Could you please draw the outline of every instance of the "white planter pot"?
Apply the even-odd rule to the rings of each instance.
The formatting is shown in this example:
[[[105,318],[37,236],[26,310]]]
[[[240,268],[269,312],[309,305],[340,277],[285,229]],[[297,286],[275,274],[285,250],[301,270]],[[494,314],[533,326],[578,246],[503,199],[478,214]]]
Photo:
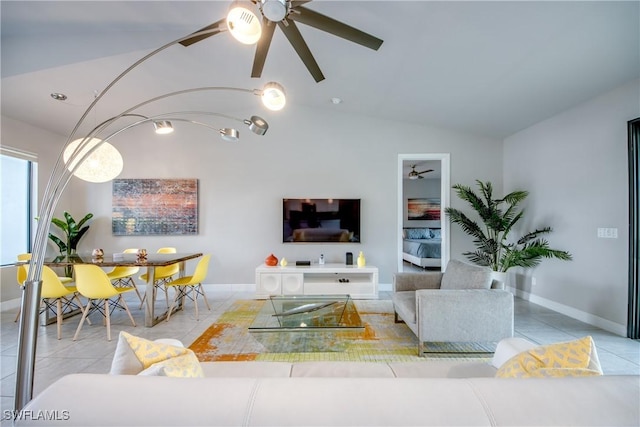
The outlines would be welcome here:
[[[508,278],[507,272],[501,272],[493,271],[492,274],[492,279],[498,281],[502,283],[502,287],[499,288],[503,289],[506,289],[508,286],[507,280]]]

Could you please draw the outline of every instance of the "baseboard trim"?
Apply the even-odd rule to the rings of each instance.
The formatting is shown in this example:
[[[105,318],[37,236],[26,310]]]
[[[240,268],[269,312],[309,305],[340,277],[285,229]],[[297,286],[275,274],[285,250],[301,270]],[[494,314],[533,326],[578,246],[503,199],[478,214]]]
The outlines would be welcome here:
[[[530,293],[510,287],[510,291],[515,295],[521,298],[541,306],[565,315],[588,324],[621,336],[626,337],[627,333],[627,329],[626,325],[622,325],[600,317],[577,309]]]
[[[16,310],[20,307],[21,303],[21,298],[16,298],[9,300],[0,302],[0,312]]]

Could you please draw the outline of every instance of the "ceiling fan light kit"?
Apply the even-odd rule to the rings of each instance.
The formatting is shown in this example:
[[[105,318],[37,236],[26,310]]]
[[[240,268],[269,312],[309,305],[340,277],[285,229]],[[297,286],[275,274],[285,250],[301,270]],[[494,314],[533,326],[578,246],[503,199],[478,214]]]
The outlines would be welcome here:
[[[261,0],[261,4],[260,9],[264,17],[273,22],[278,22],[284,19],[288,13],[288,5],[286,0]]]
[[[251,77],[260,79],[276,26],[282,31],[309,72],[317,83],[325,78],[311,51],[307,45],[296,23],[304,24],[373,50],[378,50],[382,44],[383,40],[303,6],[312,0],[255,0],[251,1],[233,1],[226,19],[227,28],[238,41],[245,44],[257,44],[251,73]],[[185,38],[180,41],[181,45],[187,47],[191,45],[221,32],[221,21],[217,21]]]
[[[244,44],[252,45],[258,42],[262,34],[262,28],[255,5],[249,1],[234,1],[229,10],[226,20],[229,31],[235,39]]]

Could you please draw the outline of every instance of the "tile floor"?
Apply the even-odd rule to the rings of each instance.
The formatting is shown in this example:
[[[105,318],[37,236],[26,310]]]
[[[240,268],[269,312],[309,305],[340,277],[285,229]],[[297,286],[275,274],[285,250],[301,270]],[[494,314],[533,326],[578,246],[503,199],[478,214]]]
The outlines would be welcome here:
[[[34,393],[38,393],[55,380],[67,374],[79,372],[96,373],[108,373],[117,342],[118,331],[123,330],[150,339],[165,337],[176,338],[189,345],[237,299],[251,299],[251,293],[207,292],[212,311],[200,306],[200,321],[195,321],[195,313],[191,304],[187,304],[186,310],[178,312],[170,318],[170,322],[162,322],[151,329],[143,326],[143,312],[138,309],[137,297],[133,293],[127,300],[138,326],[134,328],[124,312],[114,313],[112,325],[112,341],[108,342],[99,317],[94,317],[93,326],[84,325],[77,341],[71,341],[79,320],[74,319],[65,322],[62,331],[62,340],[56,340],[56,325],[39,327]],[[618,336],[521,299],[516,298],[515,329],[516,335],[540,344],[571,340],[590,334],[595,340],[604,373],[609,375],[624,374],[640,375],[640,341]],[[14,396],[18,325],[14,323],[15,311],[0,312],[0,352],[1,410],[12,409]],[[390,292],[382,292],[380,298],[390,299]],[[162,306],[164,299],[157,303]]]

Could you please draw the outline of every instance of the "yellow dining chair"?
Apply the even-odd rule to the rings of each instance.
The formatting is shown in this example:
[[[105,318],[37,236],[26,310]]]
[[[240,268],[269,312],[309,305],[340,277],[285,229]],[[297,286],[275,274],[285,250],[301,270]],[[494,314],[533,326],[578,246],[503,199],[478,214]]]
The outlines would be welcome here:
[[[57,339],[61,340],[61,330],[63,319],[63,313],[69,309],[74,310],[84,308],[78,296],[77,288],[74,286],[65,286],[53,270],[47,266],[43,266],[42,275],[41,302],[41,314],[48,310],[56,315],[57,325]],[[28,273],[28,264],[24,268]]]
[[[166,284],[166,287],[176,287],[176,292],[172,303],[167,314],[167,321],[169,321],[170,316],[178,300],[185,297],[194,301],[196,317],[196,320],[199,320],[198,315],[198,308],[197,301],[198,295],[202,295],[206,305],[209,310],[211,309],[202,286],[202,281],[206,278],[211,255],[207,254],[202,257],[199,261],[192,276],[186,276],[172,281]]]
[[[99,311],[103,316],[106,323],[108,340],[111,341],[110,318],[110,314],[117,308],[124,309],[127,313],[133,325],[136,326],[135,321],[123,297],[124,292],[134,291],[135,287],[114,287],[107,275],[99,266],[90,264],[78,264],[74,266],[76,285],[80,294],[87,298],[87,304],[84,309],[83,314],[73,339],[75,341],[88,315],[95,311]],[[101,302],[105,304],[101,308]]]
[[[22,264],[17,267],[17,281],[19,286],[22,286],[24,282],[27,278],[27,270],[25,266],[27,264]],[[31,253],[26,253],[17,255],[17,260],[23,262],[31,260]],[[57,276],[60,281],[63,285],[71,282],[74,280],[71,278],[62,276]],[[16,317],[14,321],[15,323],[18,320],[21,312],[21,307],[19,307]]]
[[[177,263],[162,267],[155,267],[154,282],[154,287],[153,291],[155,296],[155,291],[159,288],[163,289],[167,307],[169,307],[168,292],[165,285],[173,279],[173,276],[179,273],[179,263]],[[176,248],[172,247],[165,247],[157,250],[157,253],[177,253]],[[147,282],[148,278],[148,273],[140,275],[140,279]],[[146,295],[146,294],[142,297],[140,308],[142,309]]]
[[[133,276],[139,272],[139,267],[115,266],[111,271],[107,272],[107,275],[112,282],[115,287],[133,287],[139,299],[142,304],[143,298],[138,289],[133,278]],[[130,248],[132,249],[125,249],[122,253],[137,253],[137,249]]]

